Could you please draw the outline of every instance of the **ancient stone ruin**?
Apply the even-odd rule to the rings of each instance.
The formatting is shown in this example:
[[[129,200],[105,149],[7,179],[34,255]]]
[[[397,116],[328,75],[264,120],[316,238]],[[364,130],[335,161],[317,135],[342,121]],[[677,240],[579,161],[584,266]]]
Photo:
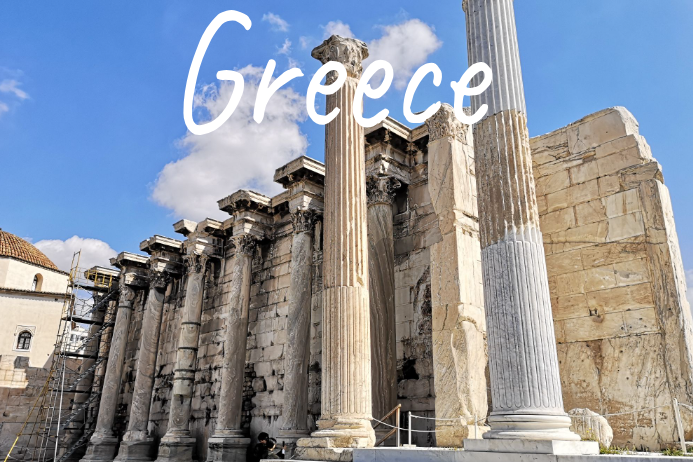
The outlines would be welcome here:
[[[350,73],[343,88],[327,98],[327,110],[342,108],[338,118],[326,126],[325,164],[303,156],[277,168],[274,178],[285,190],[274,198],[244,189],[219,200],[219,208],[229,214],[228,220],[179,221],[173,225],[181,240],[155,235],[141,242],[139,254],[123,252],[113,262],[120,270],[120,294],[105,378],[95,430],[81,460],[242,460],[261,431],[286,443],[297,458],[314,460],[344,460],[344,449],[369,448],[385,433],[371,426],[399,404],[403,413],[399,425],[407,427],[406,412],[436,420],[414,419],[413,444],[420,446],[463,447],[491,451],[495,439],[580,440],[566,410],[602,415],[613,429],[613,445],[657,450],[678,440],[671,399],[693,404],[693,328],[671,205],[661,169],[639,131],[635,118],[624,108],[606,109],[548,134],[529,140],[511,0],[465,1],[470,63],[485,61],[497,71],[491,89],[472,100],[472,111],[488,103],[488,115],[472,128],[458,122],[447,103],[424,124],[412,129],[390,118],[365,131],[353,119],[353,94],[367,50],[361,41],[333,36],[312,52],[316,60],[342,62]],[[481,15],[495,17],[500,33],[488,35]],[[693,418],[683,414],[688,438],[693,437]]]

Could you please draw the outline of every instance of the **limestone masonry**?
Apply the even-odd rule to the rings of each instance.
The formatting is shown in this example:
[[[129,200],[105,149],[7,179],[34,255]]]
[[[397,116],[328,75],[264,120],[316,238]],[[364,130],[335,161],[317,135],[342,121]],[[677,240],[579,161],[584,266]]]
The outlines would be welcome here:
[[[578,442],[591,434],[602,443],[654,450],[677,444],[679,438],[671,402],[693,403],[693,327],[671,204],[662,173],[633,116],[624,108],[608,108],[543,136],[529,139],[512,0],[465,0],[470,63],[484,61],[494,69],[494,83],[485,94],[472,98],[472,110],[489,103],[487,116],[472,128],[458,122],[447,103],[424,124],[411,129],[390,118],[366,130],[354,122],[353,94],[368,50],[362,41],[333,36],[312,52],[316,60],[342,62],[349,73],[343,88],[327,98],[327,112],[339,106],[340,115],[325,128],[325,165],[304,156],[278,167],[273,178],[285,191],[274,197],[243,189],[217,201],[227,220],[179,221],[172,226],[180,239],[156,235],[143,240],[139,253],[122,252],[111,262],[120,270],[118,295],[107,313],[114,318],[105,376],[92,384],[104,390],[92,409],[94,424],[88,445],[72,455],[71,460],[244,461],[259,432],[268,432],[300,460],[351,460],[356,449],[373,447],[388,431],[372,425],[401,404],[400,427],[407,428],[407,412],[431,419],[413,419],[412,443],[421,447],[464,447],[478,451],[526,451],[528,440],[549,453],[563,447],[584,455],[596,452],[596,443]],[[25,360],[2,356],[3,396],[21,395],[20,409],[8,404],[1,418],[3,451],[14,440],[5,427],[15,429],[45,373],[27,367]],[[693,413],[681,413],[686,439],[693,439]],[[67,440],[75,441],[82,433],[66,429]]]

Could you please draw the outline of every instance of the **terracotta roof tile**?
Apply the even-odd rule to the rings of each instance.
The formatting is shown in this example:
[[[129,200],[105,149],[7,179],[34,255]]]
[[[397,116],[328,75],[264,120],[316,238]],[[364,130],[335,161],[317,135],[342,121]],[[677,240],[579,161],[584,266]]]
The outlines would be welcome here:
[[[9,257],[51,269],[58,270],[57,266],[44,254],[31,244],[23,239],[0,229],[0,257]]]

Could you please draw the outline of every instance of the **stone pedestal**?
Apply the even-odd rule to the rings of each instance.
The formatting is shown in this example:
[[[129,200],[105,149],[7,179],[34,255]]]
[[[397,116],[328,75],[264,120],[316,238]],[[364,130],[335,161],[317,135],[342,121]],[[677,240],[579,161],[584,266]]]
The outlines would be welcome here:
[[[489,363],[493,409],[488,419],[491,430],[483,435],[487,439],[558,440],[579,441],[579,436],[569,430],[571,422],[563,407],[544,250],[536,199],[514,14],[513,0],[465,0],[463,4],[466,14],[469,63],[484,62],[494,70],[493,82],[485,92],[471,98],[473,113],[482,105],[488,103],[488,113],[474,128],[475,156],[485,305],[487,326]],[[476,77],[471,85],[479,85],[481,77]]]
[[[95,432],[90,439],[83,461],[113,461],[118,448],[118,441],[112,429],[120,391],[121,378],[124,364],[124,359],[130,321],[132,315],[133,305],[136,294],[134,290],[125,283],[126,277],[121,273],[120,282],[120,292],[116,319],[112,337],[108,361],[100,403]]]
[[[247,459],[247,454],[248,448],[251,442],[250,438],[245,437],[223,436],[216,434],[208,439],[208,451],[207,462],[245,462]]]
[[[195,438],[189,436],[172,434],[167,434],[161,441],[159,447],[157,461],[160,462],[174,462],[193,461],[195,444],[196,442]]]
[[[123,440],[120,444],[116,461],[140,461],[144,462],[153,460],[155,456],[155,450],[154,439],[149,437],[146,435],[137,435],[136,439],[129,441]]]
[[[310,438],[298,440],[295,458],[306,460],[343,460],[352,456],[348,448],[372,447],[376,439],[371,424],[371,377],[368,284],[364,137],[362,128],[353,118],[353,99],[362,69],[361,63],[368,55],[366,45],[361,41],[333,36],[312,51],[312,56],[324,63],[335,60],[345,65],[348,76],[342,88],[326,98],[326,113],[339,106],[340,111],[336,118],[326,126],[324,240],[323,283],[323,328],[321,417],[317,423],[318,429]],[[327,75],[328,84],[335,79],[336,75]]]
[[[250,298],[251,271],[252,257],[256,244],[256,239],[249,235],[240,235],[233,238],[235,249],[235,255],[231,274],[229,298],[227,304],[227,320],[220,396],[216,430],[208,442],[207,461],[244,461],[250,440],[246,436],[241,426],[243,399],[244,370],[248,327],[248,314]]]
[[[396,179],[383,176],[371,176],[367,179],[369,263],[369,295],[371,342],[372,408],[373,417],[381,419],[397,405],[397,377],[395,299],[393,204],[396,191],[402,184]],[[390,429],[380,427],[379,440]]]

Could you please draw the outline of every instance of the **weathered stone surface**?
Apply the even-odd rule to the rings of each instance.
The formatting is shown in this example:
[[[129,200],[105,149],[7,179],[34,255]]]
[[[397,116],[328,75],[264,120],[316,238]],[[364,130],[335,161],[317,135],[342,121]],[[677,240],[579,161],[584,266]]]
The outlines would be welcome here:
[[[607,420],[603,417],[588,409],[573,409],[568,412],[571,419],[571,431],[580,435],[583,440],[597,441],[602,447],[609,448],[613,439],[613,432]]]
[[[533,139],[531,145],[542,165],[535,170],[538,184],[545,183],[562,169],[570,169],[571,175],[563,190],[570,190],[585,178],[572,173],[581,165],[598,162],[599,197],[583,203],[571,196],[555,211],[542,213],[541,224],[547,246],[547,270],[552,283],[551,294],[565,403],[571,408],[587,408],[606,414],[668,405],[673,393],[680,401],[693,400],[692,369],[693,323],[684,293],[682,266],[668,192],[662,182],[661,171],[644,139],[638,134],[637,121],[623,108],[613,108],[596,113],[570,125],[572,157],[562,157],[563,147],[549,145],[564,129]],[[657,449],[677,439],[669,409],[663,408],[609,417],[615,444]],[[557,219],[558,215],[576,217],[576,222]]]

